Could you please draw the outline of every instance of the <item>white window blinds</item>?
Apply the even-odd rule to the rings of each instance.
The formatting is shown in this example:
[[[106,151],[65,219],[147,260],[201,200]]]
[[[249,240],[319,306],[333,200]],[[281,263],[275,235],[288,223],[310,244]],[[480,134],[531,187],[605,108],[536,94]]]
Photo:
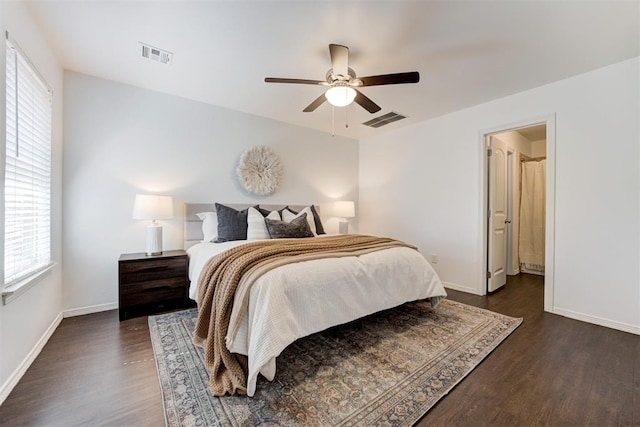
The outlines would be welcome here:
[[[6,149],[5,172],[5,270],[4,285],[10,285],[48,266],[51,261],[50,237],[51,187],[51,123],[52,111],[50,91],[25,57],[7,39],[6,80]]]

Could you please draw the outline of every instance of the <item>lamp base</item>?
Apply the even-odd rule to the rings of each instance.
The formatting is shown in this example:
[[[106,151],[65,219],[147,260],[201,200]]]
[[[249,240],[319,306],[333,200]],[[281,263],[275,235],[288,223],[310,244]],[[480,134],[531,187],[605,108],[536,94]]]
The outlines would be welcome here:
[[[343,221],[339,222],[339,234],[348,234],[349,223],[346,221]]]
[[[162,226],[155,222],[146,227],[146,255],[148,256],[161,255],[163,251],[162,250]]]

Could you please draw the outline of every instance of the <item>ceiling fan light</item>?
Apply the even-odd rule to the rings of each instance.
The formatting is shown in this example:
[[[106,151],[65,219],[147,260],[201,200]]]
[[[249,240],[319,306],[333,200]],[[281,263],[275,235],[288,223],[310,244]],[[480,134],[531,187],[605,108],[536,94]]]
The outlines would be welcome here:
[[[356,92],[353,88],[346,86],[336,86],[332,87],[326,91],[325,96],[329,103],[337,107],[341,107],[346,106],[352,103],[356,96]]]

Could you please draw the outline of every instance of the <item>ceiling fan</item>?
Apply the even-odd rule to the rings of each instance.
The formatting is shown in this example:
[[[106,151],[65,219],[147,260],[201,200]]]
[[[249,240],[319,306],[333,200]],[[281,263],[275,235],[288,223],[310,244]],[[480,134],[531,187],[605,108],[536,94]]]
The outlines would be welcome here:
[[[303,112],[311,112],[315,110],[326,101],[335,106],[342,107],[350,104],[354,101],[370,113],[374,113],[381,110],[379,106],[356,88],[371,86],[411,83],[418,83],[420,78],[418,71],[363,77],[358,78],[354,70],[349,67],[349,48],[345,46],[331,43],[329,47],[332,68],[327,71],[325,80],[316,80],[266,77],[264,82],[271,83],[285,83],[319,85],[328,87],[325,93],[321,95],[305,108]]]

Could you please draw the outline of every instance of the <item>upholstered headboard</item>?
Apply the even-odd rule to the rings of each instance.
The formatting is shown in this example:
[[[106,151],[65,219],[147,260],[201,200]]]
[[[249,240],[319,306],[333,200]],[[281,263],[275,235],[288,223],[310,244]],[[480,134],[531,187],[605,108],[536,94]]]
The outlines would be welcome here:
[[[184,250],[203,240],[202,225],[202,220],[198,218],[197,213],[208,212],[215,212],[215,205],[212,203],[184,203]],[[261,208],[269,210],[278,210],[287,206],[296,211],[300,210],[309,205],[278,205],[260,204]],[[223,203],[227,206],[240,210],[256,205],[256,203],[244,204],[231,204]],[[319,207],[315,204],[315,209],[320,213]]]

